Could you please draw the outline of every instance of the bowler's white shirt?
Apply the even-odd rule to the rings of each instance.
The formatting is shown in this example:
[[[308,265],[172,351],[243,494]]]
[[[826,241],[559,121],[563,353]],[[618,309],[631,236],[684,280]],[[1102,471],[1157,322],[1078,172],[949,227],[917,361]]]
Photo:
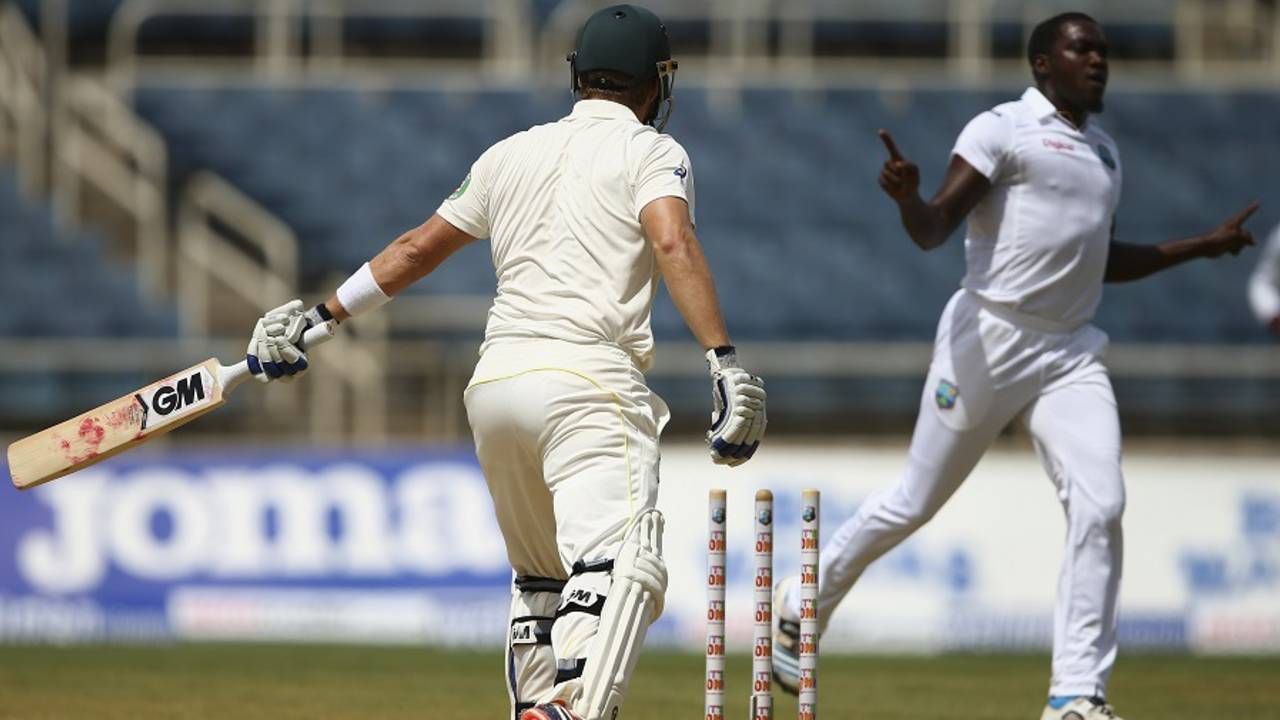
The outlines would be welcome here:
[[[489,315],[482,352],[503,341],[548,338],[588,344],[611,343],[625,350],[643,371],[652,365],[654,348],[649,316],[660,276],[651,244],[644,238],[638,216],[649,202],[666,196],[683,198],[694,213],[694,182],[687,152],[673,138],[641,123],[627,106],[604,100],[581,100],[568,117],[515,134],[491,147],[476,161],[463,185],[439,207],[438,213],[457,228],[477,238],[489,237],[497,279],[497,294]]]
[[[1257,267],[1251,278],[1249,289],[1250,301],[1255,314],[1261,323],[1268,324],[1277,317],[1280,317],[1280,225],[1273,232],[1262,253]]]
[[[991,182],[992,188],[969,216],[966,244],[967,273],[961,285],[987,301],[1030,316],[1067,331],[1090,321],[1100,301],[1115,212],[1120,198],[1122,171],[1115,142],[1092,122],[1079,129],[1066,119],[1038,89],[1030,87],[1019,100],[1002,104],[974,118],[961,133],[953,151]]]

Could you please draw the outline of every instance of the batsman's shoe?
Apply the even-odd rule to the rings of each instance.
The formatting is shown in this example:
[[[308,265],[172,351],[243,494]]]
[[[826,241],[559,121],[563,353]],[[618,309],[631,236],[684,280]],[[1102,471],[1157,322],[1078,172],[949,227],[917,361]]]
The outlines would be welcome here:
[[[793,578],[785,578],[775,587],[772,617],[773,629],[772,633],[773,645],[772,675],[776,684],[789,694],[798,695],[800,676],[799,662],[800,630],[799,617],[790,612],[787,607],[786,598],[795,583]]]
[[[538,705],[525,711],[519,716],[519,720],[581,720],[581,718],[560,702],[557,701]]]
[[[1046,706],[1042,714],[1041,720],[1123,720],[1115,714],[1114,709],[1102,699],[1081,696],[1072,698],[1052,698]]]

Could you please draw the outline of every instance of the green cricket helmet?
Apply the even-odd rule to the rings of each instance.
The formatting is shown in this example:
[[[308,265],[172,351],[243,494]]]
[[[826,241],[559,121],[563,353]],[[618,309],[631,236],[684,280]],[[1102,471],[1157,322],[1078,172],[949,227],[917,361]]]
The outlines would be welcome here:
[[[659,100],[650,117],[643,121],[662,131],[669,120],[674,103],[673,96],[674,76],[679,64],[671,58],[670,40],[666,27],[656,15],[645,8],[628,4],[620,4],[598,11],[587,20],[577,38],[576,49],[566,57],[571,66],[572,89],[576,96],[582,90],[579,80],[581,73],[604,70],[622,73],[637,81],[659,80]]]

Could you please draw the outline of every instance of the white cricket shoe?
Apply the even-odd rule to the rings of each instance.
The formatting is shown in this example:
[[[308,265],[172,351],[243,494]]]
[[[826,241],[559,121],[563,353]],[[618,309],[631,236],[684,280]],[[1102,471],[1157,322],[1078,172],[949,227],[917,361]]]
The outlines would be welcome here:
[[[798,695],[800,678],[799,657],[800,623],[799,617],[789,612],[787,608],[786,597],[795,583],[794,578],[788,577],[779,582],[774,591],[772,618],[772,658],[773,678],[776,684],[789,694]]]
[[[1081,696],[1075,698],[1061,707],[1056,709],[1047,704],[1041,716],[1041,720],[1123,720],[1115,714],[1114,709],[1103,700]]]

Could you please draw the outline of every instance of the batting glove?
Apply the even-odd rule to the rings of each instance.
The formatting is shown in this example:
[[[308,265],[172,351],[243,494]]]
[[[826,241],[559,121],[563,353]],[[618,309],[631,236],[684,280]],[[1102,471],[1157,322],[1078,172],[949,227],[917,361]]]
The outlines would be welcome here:
[[[296,300],[288,304],[289,311],[286,315],[287,322],[284,326],[282,337],[292,347],[292,352],[300,355],[303,366],[292,375],[285,374],[279,379],[283,382],[290,382],[305,373],[307,369],[307,357],[303,339],[306,332],[312,328],[327,322],[338,324],[326,307],[323,303],[318,304],[304,312],[297,311],[301,306],[301,301]]]
[[[267,383],[277,379],[289,382],[305,373],[308,367],[306,354],[299,345],[302,334],[310,327],[301,300],[294,300],[264,314],[258,321],[246,352],[246,361],[253,377],[260,382]]]
[[[300,350],[306,351],[303,345],[303,337],[308,329],[327,322],[332,322],[336,325],[332,315],[324,304],[320,303],[305,312],[297,311],[289,315],[283,331],[283,336]],[[293,301],[298,304],[297,308],[301,306],[301,301]]]
[[[712,383],[713,409],[710,428],[706,436],[712,460],[717,464],[740,465],[752,457],[764,435],[767,424],[766,409],[766,394],[763,381],[758,377],[747,372],[739,366],[734,348],[729,346],[709,350],[706,355]]]

